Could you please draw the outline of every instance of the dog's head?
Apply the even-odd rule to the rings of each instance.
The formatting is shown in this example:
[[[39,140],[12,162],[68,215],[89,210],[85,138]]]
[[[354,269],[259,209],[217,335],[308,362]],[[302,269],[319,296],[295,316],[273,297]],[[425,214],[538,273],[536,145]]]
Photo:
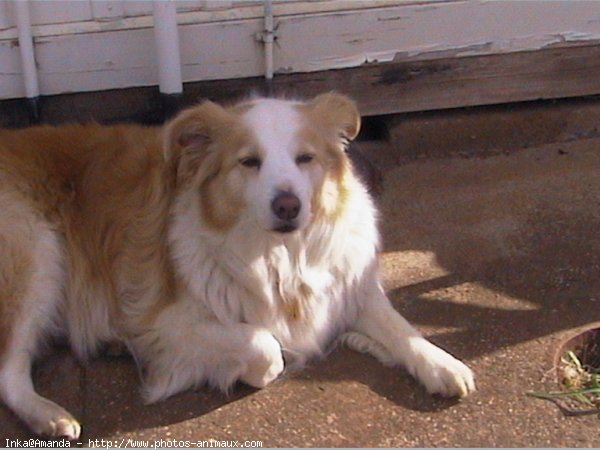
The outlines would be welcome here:
[[[355,138],[360,128],[360,116],[354,103],[348,97],[329,92],[306,102],[271,99],[257,99],[226,108],[208,101],[182,112],[164,128],[164,146],[167,158],[176,174],[178,188],[197,190],[202,218],[207,227],[224,232],[240,221],[251,220],[262,229],[279,233],[286,233],[305,228],[315,215],[332,219],[342,211],[347,201],[350,164],[345,152],[346,143]]]

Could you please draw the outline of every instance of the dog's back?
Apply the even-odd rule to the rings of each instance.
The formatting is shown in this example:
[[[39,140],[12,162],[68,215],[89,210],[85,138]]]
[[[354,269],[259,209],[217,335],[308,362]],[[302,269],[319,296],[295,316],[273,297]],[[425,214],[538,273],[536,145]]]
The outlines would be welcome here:
[[[143,270],[148,261],[136,261],[123,242],[147,239],[147,245],[155,249],[163,231],[166,205],[164,191],[168,190],[168,179],[156,129],[133,126],[70,125],[61,127],[44,126],[21,130],[0,130],[0,360],[3,364],[0,381],[0,391],[7,404],[24,418],[45,416],[29,410],[24,398],[37,394],[30,392],[30,382],[19,379],[22,368],[47,333],[68,335],[75,350],[82,358],[94,353],[100,341],[113,338],[114,328],[109,322],[120,307],[115,298],[122,294],[114,282],[115,276],[127,276],[126,267]],[[47,416],[59,415],[63,421],[30,422],[34,431],[44,434],[73,436],[78,434],[78,426],[63,409],[45,400],[40,403],[49,410]],[[144,256],[150,259],[162,259],[154,249]]]
[[[90,125],[70,125],[58,127],[43,126],[19,130],[0,130],[0,187],[4,190],[18,191],[35,203],[39,211],[52,216],[74,201],[82,205],[92,200],[97,207],[105,200],[100,196],[113,191],[120,198],[131,190],[132,180],[142,182],[148,171],[163,166],[163,160],[157,136],[158,130],[136,126],[121,126],[107,127],[90,123]]]

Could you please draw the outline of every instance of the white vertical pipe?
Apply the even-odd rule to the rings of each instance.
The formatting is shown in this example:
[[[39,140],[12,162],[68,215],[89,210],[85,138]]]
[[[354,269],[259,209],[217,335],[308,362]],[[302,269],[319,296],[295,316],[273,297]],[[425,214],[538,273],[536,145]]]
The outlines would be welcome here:
[[[15,0],[13,4],[15,8],[17,28],[18,28],[18,39],[25,87],[26,97],[30,99],[37,99],[40,93],[36,66],[35,61],[29,9],[29,0]]]
[[[273,78],[273,52],[274,32],[273,17],[272,0],[264,0],[264,15],[265,29],[263,35],[265,63],[265,77],[267,81],[271,81]]]
[[[155,0],[153,6],[154,28],[157,56],[160,92],[163,94],[179,94],[183,93],[178,31],[177,28],[177,19],[176,6],[174,1],[170,0],[157,1]]]

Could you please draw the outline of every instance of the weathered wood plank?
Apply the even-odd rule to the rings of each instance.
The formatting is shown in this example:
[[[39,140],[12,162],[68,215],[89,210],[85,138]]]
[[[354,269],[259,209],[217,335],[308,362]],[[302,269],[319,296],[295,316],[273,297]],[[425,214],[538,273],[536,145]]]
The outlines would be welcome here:
[[[535,51],[472,57],[451,58],[423,61],[391,63],[310,74],[292,75],[275,79],[276,91],[295,92],[308,95],[328,89],[334,89],[348,94],[356,99],[365,115],[375,115],[405,112],[442,109],[523,101],[600,94],[600,44],[592,45],[546,49]]]
[[[298,74],[276,75],[270,91],[276,95],[308,97],[327,90],[335,90],[349,95],[356,99],[364,115],[376,115],[557,98],[573,97],[600,94],[600,42],[592,45],[583,45],[544,49],[536,51],[465,57],[453,57],[422,61],[382,63],[355,68]],[[101,121],[130,119],[148,121],[159,121],[161,116],[157,113],[159,102],[156,88],[137,88],[93,93],[83,93],[43,97],[42,114],[44,121],[57,122],[92,119]],[[264,79],[254,78],[187,83],[184,87],[183,104],[195,103],[203,99],[227,101],[267,91]],[[21,123],[16,101],[0,102],[0,125],[13,126]]]
[[[538,51],[468,57],[453,57],[433,60],[366,65],[358,68],[276,76],[273,83],[274,94],[305,97],[327,90],[335,90],[348,94],[357,100],[364,115],[376,115],[461,107],[600,94],[600,44],[543,49]],[[259,79],[191,84],[187,87],[188,96],[196,98],[235,97],[252,89],[260,89],[263,84]]]

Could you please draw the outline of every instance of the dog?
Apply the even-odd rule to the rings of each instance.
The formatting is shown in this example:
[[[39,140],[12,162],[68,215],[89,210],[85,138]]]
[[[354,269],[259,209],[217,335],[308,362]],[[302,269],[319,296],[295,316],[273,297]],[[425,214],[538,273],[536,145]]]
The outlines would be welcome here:
[[[37,434],[77,440],[81,427],[71,413],[35,392],[30,373],[33,360],[44,344],[57,335],[67,339],[74,353],[83,361],[97,354],[105,342],[124,342],[140,369],[145,400],[154,403],[183,390],[209,385],[226,391],[238,381],[262,389],[286,370],[301,366],[307,359],[322,356],[337,342],[378,357],[383,363],[401,365],[432,393],[463,397],[476,389],[473,373],[466,365],[422,337],[391,305],[378,279],[377,211],[364,185],[359,181],[345,150],[360,130],[360,116],[354,101],[332,91],[304,101],[260,97],[225,107],[208,101],[181,112],[163,127],[82,125],[44,126],[0,132],[0,394],[3,402]]]

